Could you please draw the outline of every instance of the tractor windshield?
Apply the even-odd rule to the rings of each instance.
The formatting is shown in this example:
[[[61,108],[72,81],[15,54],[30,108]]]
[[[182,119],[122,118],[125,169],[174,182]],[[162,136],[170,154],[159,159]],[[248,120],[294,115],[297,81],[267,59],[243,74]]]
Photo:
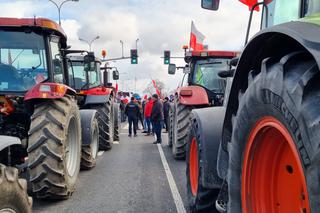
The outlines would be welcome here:
[[[200,85],[214,92],[219,93],[223,93],[225,89],[226,84],[226,80],[224,78],[220,78],[217,74],[221,71],[229,70],[228,59],[211,59],[209,60],[201,60],[197,61],[194,68],[193,77],[193,84]]]
[[[84,62],[82,61],[72,61],[72,68],[70,65],[69,69],[69,73],[71,74],[73,68],[73,79],[69,79],[72,85],[74,82],[73,88],[79,90],[83,90],[93,88],[98,86],[101,85],[100,76],[100,68],[99,63],[95,63],[95,69],[92,71],[85,71],[84,68]]]
[[[279,24],[296,20],[300,18],[300,16],[301,12],[303,16],[309,16],[320,12],[320,1],[318,0],[307,0],[303,1],[304,6],[303,4],[304,11],[301,11],[301,0],[268,0],[267,6],[268,8],[268,13],[267,17],[263,16],[263,25],[261,26],[265,26],[266,20],[267,18],[268,22],[268,27],[270,27]]]
[[[0,92],[5,92],[9,91],[18,92],[22,92],[26,91],[36,84],[46,80],[48,77],[46,54],[44,39],[42,35],[34,32],[30,32],[8,31],[0,30]]]

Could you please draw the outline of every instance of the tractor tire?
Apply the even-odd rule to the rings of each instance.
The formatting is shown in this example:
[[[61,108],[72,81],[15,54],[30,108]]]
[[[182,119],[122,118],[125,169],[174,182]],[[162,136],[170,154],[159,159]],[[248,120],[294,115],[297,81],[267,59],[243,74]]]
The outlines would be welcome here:
[[[192,108],[192,107],[181,104],[180,104],[178,99],[175,99],[175,105],[174,110],[175,108],[174,115],[174,119],[173,126],[174,124],[173,133],[173,138],[172,149],[173,157],[180,160],[185,159],[186,155],[186,145],[188,141],[188,131],[190,123],[190,115]]]
[[[186,166],[187,188],[187,192],[189,204],[190,212],[218,212],[215,207],[215,202],[219,193],[220,189],[210,189],[203,186],[202,181],[202,172],[204,168],[202,166],[203,159],[202,148],[202,140],[198,131],[198,124],[196,119],[192,119],[192,122],[189,129],[189,134],[187,146]]]
[[[98,115],[99,135],[99,149],[105,151],[110,150],[112,147],[114,134],[113,119],[113,100],[111,95],[109,99],[104,105],[100,105],[94,106],[92,108],[97,110]]]
[[[240,91],[238,111],[232,121],[233,129],[231,142],[229,146],[229,165],[227,178],[229,191],[228,212],[318,212],[320,207],[320,190],[320,181],[320,157],[319,153],[320,137],[319,111],[320,105],[320,74],[319,69],[313,57],[305,52],[294,52],[284,56],[280,59],[273,57],[263,60],[261,69],[250,71],[248,79],[248,86],[246,91]]]
[[[174,113],[174,105],[170,103],[169,114],[169,120],[168,124],[169,122],[168,126],[169,124],[168,140],[168,145],[171,149],[172,147],[173,137],[173,133],[174,129],[173,129]]]
[[[27,191],[27,181],[24,179],[18,179],[18,169],[10,167],[3,166],[5,165],[0,164],[0,212],[7,212],[28,213],[32,213],[32,198],[28,196]]]
[[[115,107],[113,107],[114,121],[113,119],[114,123],[113,121],[114,125],[114,136],[113,140],[115,141],[119,141],[120,140],[119,133],[120,126],[119,123],[119,104],[114,104],[113,106]]]
[[[99,128],[97,120],[98,119],[94,119],[92,123],[91,132],[91,143],[88,145],[84,145],[82,146],[81,165],[81,169],[85,170],[89,170],[96,166],[97,157],[99,149]]]
[[[68,96],[59,99],[48,101],[35,106],[34,113],[31,117],[31,124],[29,132],[28,149],[28,166],[30,173],[30,180],[33,192],[38,198],[59,199],[65,199],[69,198],[75,189],[76,183],[80,168],[81,152],[81,130],[79,110],[75,100]]]

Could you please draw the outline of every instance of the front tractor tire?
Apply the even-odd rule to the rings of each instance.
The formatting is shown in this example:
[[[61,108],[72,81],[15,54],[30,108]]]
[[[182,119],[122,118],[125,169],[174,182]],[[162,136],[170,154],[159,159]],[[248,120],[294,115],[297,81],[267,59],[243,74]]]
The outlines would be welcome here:
[[[114,126],[113,103],[114,105],[113,100],[111,96],[110,96],[108,101],[105,104],[92,107],[92,108],[97,110],[98,115],[99,135],[99,149],[105,151],[110,150],[112,147],[114,136]]]
[[[320,77],[319,68],[311,55],[305,52],[294,52],[284,56],[280,59],[274,58],[268,58],[263,61],[260,70],[254,70],[249,73],[248,88],[239,94],[239,105],[237,114],[233,122],[233,128],[232,139],[229,148],[229,164],[228,175],[229,195],[228,212],[318,212],[320,207],[320,181],[320,157],[319,153],[320,137],[319,111],[320,105],[320,88],[319,83]]]
[[[202,149],[202,139],[198,131],[199,126],[196,119],[192,119],[192,122],[189,130],[189,134],[187,146],[186,165],[187,189],[187,193],[188,197],[190,212],[194,213],[199,212],[218,212],[215,207],[215,202],[219,193],[220,189],[219,188],[215,189],[206,188],[202,183],[203,168],[202,164],[205,160],[203,156]]]
[[[38,198],[59,199],[68,199],[74,191],[80,167],[81,149],[81,130],[79,109],[74,98],[67,96],[60,99],[46,101],[35,106],[34,113],[31,117],[31,124],[29,132],[28,157],[28,165],[30,172],[30,180],[33,192]]]
[[[0,212],[7,212],[28,213],[32,213],[32,198],[28,196],[27,191],[27,183],[25,179],[18,179],[18,169],[10,167],[3,166],[5,165],[0,164]]]
[[[186,145],[188,141],[188,131],[190,123],[190,116],[192,108],[192,107],[181,104],[177,98],[175,100],[174,113],[173,126],[174,124],[173,131],[172,151],[174,159],[185,159],[186,155]]]

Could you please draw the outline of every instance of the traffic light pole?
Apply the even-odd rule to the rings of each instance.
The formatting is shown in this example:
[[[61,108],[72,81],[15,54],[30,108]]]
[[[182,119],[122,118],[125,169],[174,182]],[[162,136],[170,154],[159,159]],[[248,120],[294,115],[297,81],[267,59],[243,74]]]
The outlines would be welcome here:
[[[131,59],[131,57],[122,57],[118,58],[106,59],[101,60],[102,62],[115,61],[129,59]]]

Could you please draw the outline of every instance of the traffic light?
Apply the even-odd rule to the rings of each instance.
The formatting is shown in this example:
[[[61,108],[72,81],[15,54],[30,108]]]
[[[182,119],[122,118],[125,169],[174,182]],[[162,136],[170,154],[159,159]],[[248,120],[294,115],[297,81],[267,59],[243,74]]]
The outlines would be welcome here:
[[[138,56],[137,49],[132,49],[130,50],[131,64],[138,64]]]
[[[170,64],[170,51],[164,51],[164,64]]]

